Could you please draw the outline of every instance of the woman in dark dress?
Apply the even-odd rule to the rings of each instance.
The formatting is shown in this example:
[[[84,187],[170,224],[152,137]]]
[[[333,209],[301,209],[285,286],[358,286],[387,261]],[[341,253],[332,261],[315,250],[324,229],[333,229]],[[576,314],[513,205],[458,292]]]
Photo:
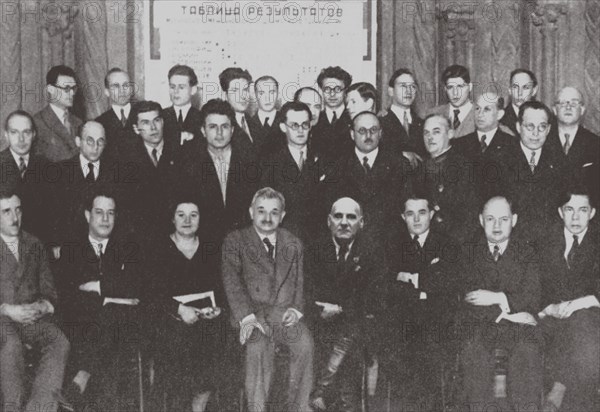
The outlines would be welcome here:
[[[216,379],[218,363],[226,316],[222,312],[224,296],[217,264],[219,260],[214,246],[203,242],[198,233],[200,221],[200,213],[196,202],[186,200],[177,202],[173,210],[173,221],[174,230],[170,236],[159,242],[154,249],[149,270],[152,275],[148,287],[148,299],[151,310],[155,335],[157,368],[157,386],[165,388],[167,396],[167,411],[204,411],[211,394],[217,385]],[[214,306],[209,302],[198,307],[180,303],[182,296],[210,291],[214,293]]]

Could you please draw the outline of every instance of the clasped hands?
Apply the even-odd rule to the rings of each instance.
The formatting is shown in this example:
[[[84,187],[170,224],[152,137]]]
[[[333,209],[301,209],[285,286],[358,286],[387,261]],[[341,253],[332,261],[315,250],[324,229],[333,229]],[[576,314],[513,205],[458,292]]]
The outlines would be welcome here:
[[[40,300],[27,304],[3,304],[1,307],[0,313],[15,322],[27,325],[32,324],[44,316],[49,313],[53,313],[54,309],[51,303],[46,300]]]
[[[271,331],[268,325],[261,323],[254,314],[252,314],[245,317],[240,323],[240,337],[239,337],[241,345],[244,345],[250,337],[255,328],[257,329],[266,336],[270,335]],[[288,308],[284,313],[282,317],[282,325],[286,327],[292,326],[298,323],[300,319],[297,311],[292,308]]]

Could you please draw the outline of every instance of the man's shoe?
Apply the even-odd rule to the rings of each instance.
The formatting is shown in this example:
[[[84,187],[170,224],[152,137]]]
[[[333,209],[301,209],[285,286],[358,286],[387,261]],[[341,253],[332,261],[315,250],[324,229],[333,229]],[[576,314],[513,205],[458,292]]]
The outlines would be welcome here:
[[[83,402],[83,395],[77,385],[72,382],[66,386],[63,390],[55,391],[54,393],[54,397],[57,402],[62,410],[70,412],[76,412],[76,405],[81,405]]]

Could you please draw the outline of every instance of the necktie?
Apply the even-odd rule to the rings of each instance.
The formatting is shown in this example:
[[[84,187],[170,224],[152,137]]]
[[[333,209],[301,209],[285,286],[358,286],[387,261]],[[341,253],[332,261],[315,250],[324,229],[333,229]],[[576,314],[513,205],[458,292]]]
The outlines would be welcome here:
[[[342,243],[340,246],[338,254],[338,263],[341,263],[346,262],[346,255],[348,252],[348,244],[346,243]]]
[[[269,122],[269,117],[266,117],[263,124],[263,127],[266,128],[270,127]]]
[[[69,134],[72,134],[72,130],[69,118],[69,112],[66,110],[65,110],[63,118],[63,123]]]
[[[405,109],[403,119],[403,127],[405,130],[408,135],[409,133],[409,127],[410,125],[408,115],[408,113]]]
[[[371,167],[368,162],[368,158],[369,157],[365,156],[363,158],[363,168],[364,168],[366,173],[369,174],[371,171]]]
[[[492,255],[495,262],[497,262],[500,256],[500,250],[498,245],[497,244],[495,245],[494,246]]]
[[[578,249],[580,245],[579,244],[578,235],[573,235],[573,243],[571,248],[567,256],[567,262],[570,269],[573,265],[574,259]]]
[[[103,251],[103,247],[102,243],[97,243],[97,248],[98,266],[99,274],[102,275],[102,269]]]
[[[300,155],[298,165],[300,171],[302,171],[305,162],[304,151],[300,151]]]
[[[535,162],[535,153],[533,150],[531,153],[531,157],[529,163],[529,164],[532,174],[535,170],[536,165]]]
[[[182,111],[180,108],[178,118],[178,123],[180,127],[184,124],[183,123]]]
[[[155,167],[159,166],[158,165],[159,160],[158,157],[158,153],[156,148],[155,147],[152,151],[152,160]]]
[[[336,123],[337,119],[338,119],[336,111],[333,111],[333,114],[331,122],[332,125]]]
[[[419,235],[415,234],[413,237],[413,245],[415,253],[416,258],[420,261],[422,256],[422,249],[421,245],[419,241]]]
[[[486,142],[487,137],[485,136],[487,135],[482,135],[480,145],[482,154],[486,150],[488,146]]]
[[[217,170],[217,174],[219,181],[221,191],[224,205],[226,204],[227,177],[228,170],[228,166],[225,162],[224,158],[220,155],[216,157],[216,161],[215,166]]]
[[[565,133],[565,142],[563,148],[564,154],[567,156],[571,146],[570,143],[570,135],[567,133]]]
[[[125,127],[127,122],[127,117],[126,119],[125,113],[123,108],[122,107],[120,111],[121,113],[121,123],[123,127]]]
[[[263,242],[266,246],[268,250],[268,255],[272,258],[270,259],[274,259],[274,246],[266,236],[264,239],[263,237]]]
[[[454,109],[454,110],[453,129],[457,130],[461,123],[459,119],[459,115],[460,111],[459,109]]]
[[[245,119],[245,115],[244,114],[241,118],[241,126],[244,131],[247,135],[251,142],[253,142],[252,135],[251,137],[250,131],[248,127],[247,123]]]
[[[94,183],[95,182],[94,169],[94,164],[90,162],[89,164],[88,162],[88,172],[85,179],[86,179],[86,181],[90,183]]]
[[[26,165],[23,157],[19,157],[19,165],[18,165],[21,178],[24,178],[25,173],[26,169]]]

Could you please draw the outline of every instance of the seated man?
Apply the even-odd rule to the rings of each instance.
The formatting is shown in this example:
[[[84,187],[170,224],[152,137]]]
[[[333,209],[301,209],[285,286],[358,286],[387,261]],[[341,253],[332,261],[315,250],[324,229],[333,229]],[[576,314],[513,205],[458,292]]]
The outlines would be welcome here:
[[[2,326],[2,337],[0,341],[0,384],[2,403],[0,409],[7,411],[57,411],[58,405],[55,399],[55,393],[61,389],[69,348],[69,343],[65,336],[55,324],[54,312],[57,298],[52,275],[43,246],[38,239],[21,230],[21,202],[18,196],[13,192],[0,191],[0,319]],[[41,352],[41,358],[37,367],[29,398],[25,399],[25,368],[24,353],[26,344],[31,345]]]
[[[493,409],[500,410],[537,410],[541,385],[541,362],[539,350],[540,337],[532,313],[536,313],[539,306],[540,290],[539,274],[537,266],[538,255],[528,245],[510,237],[518,216],[507,198],[495,195],[485,203],[479,217],[484,232],[475,243],[467,244],[467,254],[461,283],[465,292],[463,305],[458,314],[462,337],[461,364],[464,376],[465,402],[472,406],[470,412],[478,412]]]
[[[599,362],[600,298],[599,280],[600,253],[597,227],[589,224],[596,212],[592,199],[585,188],[572,188],[564,194],[558,211],[563,223],[562,227],[552,231],[544,240],[542,252],[544,257],[542,269],[542,300],[546,306],[539,314],[549,346],[546,359],[551,365],[554,386],[546,399],[545,411],[577,412],[593,410],[597,394],[600,366]]]
[[[375,316],[379,311],[377,303],[381,301],[376,294],[383,273],[377,247],[361,235],[364,224],[362,209],[355,200],[347,197],[338,199],[332,206],[328,219],[328,231],[317,243],[313,244],[308,252],[305,261],[311,286],[310,298],[314,317],[315,336],[318,337],[317,346],[318,354],[322,361],[321,373],[312,397],[312,405],[315,410],[356,411],[360,409],[361,358],[363,345],[373,349],[366,339],[374,336]],[[339,388],[339,395],[333,390]]]
[[[118,365],[133,353],[139,348],[141,324],[141,314],[139,309],[140,287],[139,267],[143,260],[140,255],[139,243],[119,236],[115,226],[117,207],[114,194],[104,187],[97,187],[86,199],[84,213],[88,226],[84,232],[62,247],[60,263],[63,281],[64,313],[65,327],[69,329],[73,351],[73,369],[77,372],[65,392],[68,401],[76,404],[83,401],[82,396],[86,392],[91,376],[99,387],[99,404],[102,410],[115,410],[120,382],[115,376]]]
[[[280,193],[270,188],[262,188],[254,196],[249,211],[253,222],[252,226],[231,232],[224,240],[222,254],[222,273],[225,290],[232,315],[232,323],[240,328],[240,343],[246,346],[246,369],[245,386],[249,411],[264,411],[268,400],[274,366],[275,343],[289,347],[291,355],[289,370],[288,402],[285,408],[277,404],[275,409],[307,411],[309,397],[313,379],[313,342],[310,332],[302,320],[304,307],[303,284],[303,247],[301,241],[279,225],[285,214],[285,199]]]

